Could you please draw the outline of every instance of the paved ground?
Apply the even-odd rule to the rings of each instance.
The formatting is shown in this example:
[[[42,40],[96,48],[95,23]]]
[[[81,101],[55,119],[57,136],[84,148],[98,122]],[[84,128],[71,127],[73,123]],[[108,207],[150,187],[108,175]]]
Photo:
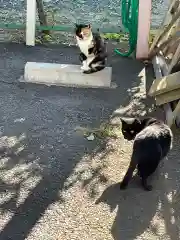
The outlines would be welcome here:
[[[98,127],[113,114],[125,115],[142,115],[152,111],[152,106],[145,98],[146,88],[143,65],[130,59],[122,59],[118,56],[114,56],[109,60],[113,67],[113,81],[118,87],[114,89],[104,90],[60,88],[18,84],[18,79],[23,73],[23,68],[26,61],[70,62],[77,63],[76,48],[45,48],[41,47],[27,48],[22,45],[8,44],[0,44],[0,83],[0,136],[0,209],[1,213],[0,222],[1,231],[0,240],[19,240],[23,239],[32,240],[70,240],[74,239],[103,240],[123,240],[144,239],[179,240],[180,226],[179,216],[180,206],[171,202],[172,196],[180,183],[180,166],[179,155],[180,151],[178,146],[179,132],[175,130],[175,144],[173,150],[161,168],[160,173],[155,176],[153,192],[147,193],[137,186],[137,180],[133,181],[128,190],[120,192],[117,184],[121,179],[127,167],[132,145],[121,137],[117,140],[105,139],[103,144],[99,144],[99,140],[89,141],[84,137],[82,132],[74,131],[78,127]],[[147,69],[147,81],[151,71]]]

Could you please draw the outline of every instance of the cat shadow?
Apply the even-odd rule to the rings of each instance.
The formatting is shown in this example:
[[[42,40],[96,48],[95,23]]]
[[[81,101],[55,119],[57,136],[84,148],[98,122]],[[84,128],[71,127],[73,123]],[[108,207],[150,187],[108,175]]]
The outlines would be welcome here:
[[[131,180],[126,190],[120,190],[119,182],[106,188],[100,197],[96,200],[95,204],[106,203],[110,208],[110,212],[117,211],[111,230],[112,235],[114,240],[124,239],[133,240],[149,230],[158,240],[162,234],[159,228],[162,223],[166,232],[165,234],[172,240],[179,239],[180,227],[180,192],[178,192],[178,201],[173,200],[178,188],[179,184],[176,184],[180,181],[179,174],[179,161],[174,161],[176,154],[175,150],[178,145],[177,139],[179,135],[175,135],[175,149],[171,151],[167,158],[162,161],[157,169],[151,177],[149,177],[148,182],[153,185],[153,190],[149,192],[142,190],[140,179],[136,172]]]
[[[117,209],[117,213],[113,224],[111,230],[112,235],[115,240],[123,239],[134,240],[138,236],[142,234],[149,226],[151,221],[155,214],[158,206],[159,198],[158,194],[152,194],[152,192],[147,192],[142,190],[139,186],[133,187],[133,183],[127,190],[120,191],[119,184],[115,184],[110,186],[104,191],[100,197],[96,202],[96,204],[102,203],[106,203],[110,208],[111,212]]]

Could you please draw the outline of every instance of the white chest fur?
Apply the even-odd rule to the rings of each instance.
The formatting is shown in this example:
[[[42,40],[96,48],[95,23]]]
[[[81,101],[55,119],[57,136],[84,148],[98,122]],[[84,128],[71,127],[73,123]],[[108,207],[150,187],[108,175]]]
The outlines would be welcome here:
[[[91,46],[92,47],[93,36],[92,35],[87,39],[79,40],[81,39],[77,38],[77,43],[82,53],[87,57],[88,57],[89,53],[88,55],[88,50]]]
[[[90,54],[89,56],[88,49],[94,46],[92,45],[93,41],[93,35],[92,35],[86,39],[84,39],[82,40],[77,37],[76,36],[78,47],[79,45],[80,51],[88,58],[84,61],[83,61],[81,69],[84,70],[89,70],[89,65],[95,57],[95,55],[94,54]]]

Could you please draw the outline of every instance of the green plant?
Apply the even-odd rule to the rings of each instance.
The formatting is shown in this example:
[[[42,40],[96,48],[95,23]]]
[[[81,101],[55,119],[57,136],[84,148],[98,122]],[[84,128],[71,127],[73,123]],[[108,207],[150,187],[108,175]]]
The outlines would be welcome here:
[[[90,129],[81,127],[76,128],[76,131],[82,132],[85,138],[86,137],[87,137],[93,134],[94,136],[95,137],[99,139],[111,138],[115,138],[116,139],[120,137],[121,135],[121,131],[120,127],[116,127],[109,123],[102,123],[99,128]]]
[[[103,38],[110,40],[114,40],[120,42],[124,41],[128,41],[128,34],[124,33],[103,33],[105,34],[101,34]]]

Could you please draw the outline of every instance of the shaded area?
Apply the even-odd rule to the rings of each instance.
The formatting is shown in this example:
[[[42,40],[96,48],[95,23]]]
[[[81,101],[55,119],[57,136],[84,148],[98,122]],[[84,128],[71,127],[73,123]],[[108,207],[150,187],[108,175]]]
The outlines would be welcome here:
[[[146,192],[142,189],[139,178],[135,175],[127,189],[123,191],[120,191],[119,183],[112,184],[107,187],[96,201],[96,204],[100,204],[104,203],[108,205],[112,214],[116,210],[117,212],[111,230],[112,235],[114,240],[127,239],[131,240],[136,239],[152,239],[152,237],[163,239],[179,239],[180,235],[180,227],[179,223],[180,219],[180,213],[179,209],[180,205],[179,199],[174,202],[174,197],[179,188],[180,179],[179,162],[179,149],[178,144],[180,135],[180,131],[176,129],[173,129],[174,135],[174,147],[168,156],[161,164],[156,173],[152,176],[153,188],[152,192]]]
[[[57,46],[51,49],[47,47],[40,47],[28,48],[22,45],[10,44],[0,44],[0,53],[1,57],[0,62],[1,77],[0,96],[0,113],[1,122],[0,126],[1,134],[1,150],[2,154],[0,163],[1,179],[0,183],[1,199],[0,206],[2,217],[0,239],[9,239],[18,240],[25,239],[39,220],[44,214],[49,205],[57,201],[64,202],[61,193],[64,187],[65,180],[71,175],[75,167],[85,155],[92,154],[93,151],[101,151],[102,148],[97,148],[98,141],[88,142],[83,135],[74,131],[77,126],[99,127],[100,123],[108,119],[115,110],[128,103],[132,96],[131,92],[127,96],[127,90],[139,85],[140,78],[139,73],[142,69],[143,65],[131,59],[122,59],[118,56],[113,56],[109,59],[109,63],[113,68],[113,82],[118,88],[105,90],[99,89],[81,89],[49,87],[30,84],[30,85],[19,84],[18,79],[22,76],[26,61],[38,61],[68,63],[78,63],[77,49],[68,47]],[[104,148],[106,145],[106,141],[104,141]]]
[[[108,89],[82,89],[40,86],[31,84],[19,84],[18,79],[23,74],[24,64],[28,61],[38,61],[68,63],[78,64],[77,48],[57,46],[53,48],[43,47],[28,48],[22,45],[10,44],[0,44],[0,51],[1,56],[0,63],[1,76],[0,97],[0,177],[0,211],[1,215],[0,224],[1,230],[0,239],[56,239],[53,232],[59,232],[60,239],[68,239],[67,235],[63,235],[67,219],[69,239],[75,236],[77,240],[82,238],[97,239],[90,232],[97,228],[98,234],[102,231],[102,235],[98,235],[99,239],[152,239],[152,237],[164,239],[179,239],[179,203],[172,203],[172,198],[178,188],[180,180],[179,167],[179,130],[174,130],[175,136],[173,149],[155,176],[153,182],[154,190],[150,193],[144,192],[139,185],[139,180],[135,177],[126,191],[119,191],[118,183],[126,170],[131,151],[131,143],[127,142],[121,137],[115,140],[106,138],[101,142],[97,139],[91,142],[84,138],[83,133],[74,130],[78,127],[98,128],[101,123],[109,119],[111,115],[115,116],[128,115],[132,116],[150,114],[157,116],[159,111],[152,112],[153,99],[147,99],[146,93],[149,88],[153,75],[151,67],[146,68],[139,62],[114,55],[112,47],[109,43],[109,52],[113,54],[109,59],[109,65],[113,67],[113,83],[116,88]],[[54,229],[54,215],[60,221],[59,228]],[[79,228],[85,221],[87,225],[83,230]],[[103,204],[110,206],[111,213]],[[95,214],[90,218],[89,210]],[[44,218],[50,216],[46,224]],[[75,198],[79,204],[77,209]],[[166,227],[162,232],[162,225]],[[94,227],[90,231],[88,226]],[[47,223],[51,226],[45,228]],[[74,232],[77,227],[79,232]],[[146,79],[143,77],[145,72]]]

